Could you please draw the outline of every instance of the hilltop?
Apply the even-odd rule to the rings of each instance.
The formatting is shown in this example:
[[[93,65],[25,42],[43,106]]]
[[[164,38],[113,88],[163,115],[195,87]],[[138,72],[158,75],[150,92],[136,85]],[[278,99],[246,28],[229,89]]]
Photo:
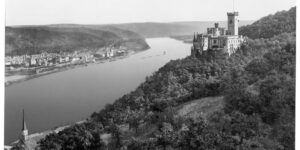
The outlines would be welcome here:
[[[5,43],[6,49],[5,53],[9,55],[32,54],[39,53],[42,51],[51,52],[72,51],[84,49],[98,49],[113,43],[125,46],[133,50],[144,50],[149,48],[143,37],[138,34],[131,31],[120,29],[113,27],[108,26],[100,28],[86,26],[76,25],[47,25],[45,26],[28,26],[6,27],[6,31],[5,33],[6,39]]]

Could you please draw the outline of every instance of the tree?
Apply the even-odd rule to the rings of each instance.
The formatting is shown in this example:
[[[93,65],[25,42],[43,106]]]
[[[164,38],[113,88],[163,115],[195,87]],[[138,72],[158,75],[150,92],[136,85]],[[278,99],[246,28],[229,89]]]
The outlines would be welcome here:
[[[175,140],[175,133],[173,127],[170,123],[162,123],[161,128],[160,126],[159,131],[160,132],[156,133],[157,143],[157,145],[162,146],[164,150],[166,150],[167,146],[168,146],[172,145],[174,140]]]
[[[121,132],[118,126],[114,124],[111,124],[110,128],[110,132],[112,136],[112,141],[110,144],[111,146],[112,144],[115,149],[120,149],[122,146],[122,139]]]

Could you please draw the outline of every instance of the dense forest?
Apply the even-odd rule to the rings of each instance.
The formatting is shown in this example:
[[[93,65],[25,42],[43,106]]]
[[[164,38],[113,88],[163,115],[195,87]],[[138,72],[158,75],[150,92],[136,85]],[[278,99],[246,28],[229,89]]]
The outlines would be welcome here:
[[[95,50],[113,43],[117,45],[122,45],[127,47],[133,50],[145,50],[149,47],[143,37],[138,34],[131,31],[125,30],[110,26],[107,26],[99,28],[77,25],[51,25],[47,26],[32,26],[10,27],[6,27],[5,36],[6,36],[5,47],[5,51],[6,55],[19,55],[28,54],[28,55],[41,53],[42,52],[54,52],[58,53],[63,51],[68,52],[72,52],[76,50]]]
[[[240,34],[248,36],[250,38],[270,38],[274,36],[275,35],[286,32],[294,32],[296,29],[296,7],[294,7],[290,9],[291,10],[278,12],[275,14],[264,17],[250,25],[247,25],[240,28]]]
[[[112,104],[108,104],[104,109],[92,114],[86,123],[74,125],[58,133],[50,134],[39,142],[39,149],[119,149],[142,150],[162,149],[166,150],[175,149],[198,149],[220,149],[233,150],[237,149],[276,150],[294,150],[295,138],[295,69],[296,37],[295,30],[288,30],[279,26],[276,32],[268,31],[269,37],[260,34],[255,37],[251,34],[243,33],[249,37],[239,50],[229,57],[222,54],[208,56],[199,58],[189,57],[179,60],[171,61],[150,76],[135,90],[125,95]],[[179,116],[175,110],[181,105],[202,98],[220,96],[224,97],[223,107],[213,112],[207,117],[192,118]],[[268,22],[276,24],[279,17],[286,13],[276,13]],[[251,30],[253,26],[244,26],[244,31]],[[290,16],[295,16],[295,11],[288,11]],[[264,18],[256,22],[263,22]],[[254,26],[264,28],[253,23]]]

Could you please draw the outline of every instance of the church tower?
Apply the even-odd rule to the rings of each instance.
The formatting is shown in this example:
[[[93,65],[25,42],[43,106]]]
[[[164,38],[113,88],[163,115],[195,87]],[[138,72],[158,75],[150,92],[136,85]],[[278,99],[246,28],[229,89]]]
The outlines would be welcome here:
[[[22,130],[20,140],[22,140],[24,142],[28,140],[28,130],[26,125],[25,118],[24,109],[23,111],[23,115],[22,126]]]
[[[238,21],[239,23],[238,18],[238,14],[239,16],[238,12],[234,12],[236,11],[232,12],[228,12],[227,14],[228,18],[228,33],[226,34],[231,35],[239,35],[238,32]]]
[[[12,149],[21,150],[33,150],[34,148],[30,146],[29,142],[28,133],[28,132],[25,121],[25,117],[24,110],[23,111],[22,127],[22,131],[21,134],[19,138],[19,140],[15,145],[11,145],[13,146]]]

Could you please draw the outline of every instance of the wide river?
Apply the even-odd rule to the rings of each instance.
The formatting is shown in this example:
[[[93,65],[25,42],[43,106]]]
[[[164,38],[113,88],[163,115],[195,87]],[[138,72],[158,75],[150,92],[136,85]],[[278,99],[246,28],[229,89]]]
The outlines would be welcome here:
[[[182,58],[190,55],[190,44],[186,44],[180,41],[168,38],[152,38],[145,41],[152,47],[148,50],[138,53],[126,58],[101,64],[91,64],[88,66],[69,70],[44,76],[12,85],[5,88],[5,143],[7,144],[18,139],[22,125],[22,109],[25,109],[26,121],[29,132],[29,134],[42,131],[88,118],[92,113],[101,109],[108,103],[112,103],[121,96],[134,90],[138,85],[144,81],[146,76],[150,76],[162,66],[171,60]],[[164,56],[164,51],[166,52]]]

